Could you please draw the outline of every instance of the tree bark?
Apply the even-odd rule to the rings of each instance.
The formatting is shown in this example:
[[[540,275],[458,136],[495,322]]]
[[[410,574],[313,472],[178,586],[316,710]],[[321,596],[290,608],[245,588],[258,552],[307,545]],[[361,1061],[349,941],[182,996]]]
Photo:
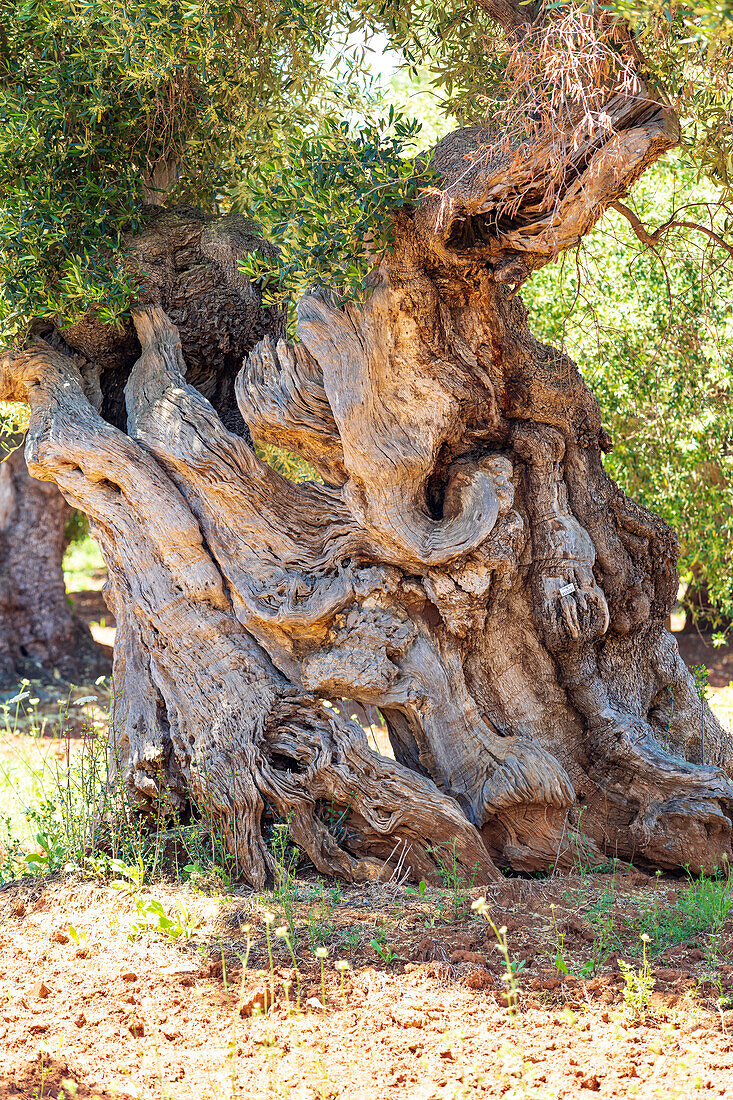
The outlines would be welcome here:
[[[515,288],[537,268],[574,244],[678,136],[676,120],[641,84],[607,102],[610,124],[579,150],[550,209],[544,209],[527,158],[486,156],[489,137],[480,126],[457,132],[439,145],[432,162],[444,184],[395,221],[395,246],[376,271],[367,303],[340,306],[324,291],[300,302],[299,343],[290,347],[236,269],[238,250],[259,246],[232,233],[232,223],[193,230],[188,250],[202,257],[197,278],[233,302],[234,323],[219,309],[213,330],[201,312],[177,326],[167,312],[168,283],[161,279],[133,314],[140,356],[125,374],[126,433],[102,419],[84,394],[84,370],[43,341],[2,365],[0,391],[25,393],[33,410],[26,451],[34,476],[55,481],[69,501],[89,514],[106,559],[117,621],[113,734],[117,766],[141,805],[197,798],[221,816],[243,877],[260,887],[273,866],[264,838],[267,820],[288,820],[296,842],[320,870],[359,880],[392,874],[399,862],[417,876],[431,876],[446,848],[477,882],[498,875],[497,866],[529,871],[610,855],[656,867],[711,870],[731,855],[731,740],[702,701],[665,625],[677,589],[675,537],[662,521],[625,497],[603,470],[602,453],[610,447],[595,401],[572,360],[535,340]],[[294,486],[265,465],[187,375],[188,345],[194,360],[207,347],[215,377],[232,380],[218,347],[248,347],[233,393],[253,437],[282,443],[314,464],[324,483]],[[372,752],[361,729],[325,705],[343,698],[380,709],[388,726],[395,762]],[[202,247],[213,232],[217,249]]]
[[[16,449],[0,465],[0,691],[16,691],[21,679],[51,681],[56,677],[78,684],[110,671],[110,664],[83,623],[77,618],[67,600],[62,564],[66,543],[65,529],[72,510],[55,486],[30,477],[22,449]]]

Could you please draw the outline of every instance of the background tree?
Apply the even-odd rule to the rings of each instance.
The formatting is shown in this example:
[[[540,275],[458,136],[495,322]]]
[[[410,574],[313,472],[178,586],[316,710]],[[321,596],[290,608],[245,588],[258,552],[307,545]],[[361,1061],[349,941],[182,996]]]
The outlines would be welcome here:
[[[44,691],[40,684],[46,679],[80,683],[110,672],[109,663],[86,627],[76,616],[66,597],[62,560],[74,526],[72,509],[53,485],[32,479],[28,472],[22,448],[24,425],[10,412],[1,420],[4,431],[0,435],[0,563],[0,688],[15,691],[22,679],[34,682],[34,690]]]
[[[711,867],[730,853],[732,787],[716,764],[730,764],[730,740],[701,701],[665,624],[677,587],[675,538],[663,522],[622,494],[601,465],[608,444],[596,403],[571,360],[534,339],[517,288],[581,239],[653,162],[680,142],[679,125],[625,24],[605,13],[488,1],[453,14],[379,8],[392,36],[406,50],[424,34],[460,111],[477,119],[407,171],[398,144],[416,136],[402,120],[350,130],[331,119],[286,135],[271,163],[248,173],[250,207],[278,237],[279,254],[236,211],[221,219],[181,210],[160,214],[92,260],[80,247],[92,211],[108,200],[68,190],[81,227],[54,268],[43,230],[32,235],[42,281],[12,315],[20,346],[3,357],[0,393],[31,404],[28,463],[90,516],[105,555],[119,631],[115,659],[114,759],[139,803],[204,800],[224,821],[243,876],[261,885],[272,862],[262,831],[273,815],[290,821],[295,840],[319,870],[372,879],[398,859],[418,875],[432,872],[435,846],[450,845],[459,864],[489,878],[499,863],[528,871],[567,860],[582,806],[585,847],[661,866]],[[126,176],[183,188],[187,141],[152,150],[140,161],[128,132]],[[312,464],[322,481],[296,487],[261,461],[237,429],[237,409],[255,439],[283,444]],[[324,702],[345,697],[381,708],[397,761],[372,753],[360,728],[334,715]],[[297,344],[285,342],[274,277],[305,287],[335,269],[334,286],[300,298]],[[297,10],[302,29],[329,27],[328,10]],[[188,65],[189,26],[174,21],[177,60]],[[75,112],[97,157],[95,114]],[[206,108],[213,99],[184,96],[180,114]],[[73,154],[58,169],[59,175],[90,171]],[[216,58],[240,48],[247,35],[233,32]],[[482,97],[505,88],[487,123]],[[256,65],[260,38],[236,63]],[[347,300],[371,266],[361,302]],[[136,339],[122,313],[131,296]],[[242,270],[257,276],[265,308]],[[232,388],[232,370],[246,351],[247,359]],[[17,15],[6,38],[26,31]],[[56,51],[50,80],[68,56]],[[227,31],[247,15],[237,7]]]

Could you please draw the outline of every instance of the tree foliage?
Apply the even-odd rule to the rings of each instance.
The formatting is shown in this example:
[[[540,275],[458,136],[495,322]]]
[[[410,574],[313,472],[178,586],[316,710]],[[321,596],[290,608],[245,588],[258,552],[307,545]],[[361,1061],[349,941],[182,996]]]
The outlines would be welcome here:
[[[420,185],[427,185],[426,158],[422,158],[420,174],[406,148],[415,146],[422,125],[416,120],[409,120],[390,106],[385,117],[365,118],[352,125],[347,120],[326,120],[319,132],[291,135],[241,183],[236,199],[262,227],[265,237],[278,243],[279,255],[273,264],[256,253],[245,263],[248,274],[262,285],[265,300],[279,300],[285,295],[292,304],[314,284],[327,284],[347,298],[361,294],[369,269],[392,240],[392,214],[415,199]]]
[[[327,0],[298,0],[274,4],[266,0],[173,0],[0,0],[0,344],[23,336],[31,319],[41,316],[72,322],[94,306],[103,319],[114,323],[134,292],[134,280],[119,262],[122,234],[136,229],[144,200],[144,182],[160,164],[172,168],[178,180],[167,198],[209,208],[220,200],[222,190],[247,171],[260,146],[282,127],[302,126],[330,96],[331,89],[320,59],[333,37],[338,9]]]
[[[733,93],[731,86],[733,55],[733,5],[727,0],[702,0],[674,5],[655,0],[614,0],[613,7],[632,27],[658,86],[663,88],[677,110],[683,125],[683,149],[696,169],[721,186],[724,199],[733,195]]]
[[[105,321],[116,322],[135,291],[133,274],[120,263],[121,236],[137,227],[148,179],[164,166],[177,180],[166,199],[228,208],[230,187],[243,180],[251,210],[282,237],[284,286],[295,292],[335,268],[349,291],[364,278],[370,256],[389,240],[389,212],[415,195],[412,158],[417,130],[406,116],[381,119],[373,107],[363,117],[364,43],[379,29],[412,72],[422,66],[447,108],[460,122],[482,118],[500,128],[521,100],[528,120],[574,68],[563,60],[591,42],[581,84],[619,55],[612,31],[599,51],[583,29],[594,21],[581,3],[555,3],[546,31],[524,38],[521,49],[501,36],[480,2],[431,0],[361,0],[346,10],[331,0],[281,2],[217,0],[0,0],[0,344],[22,338],[30,322],[40,315],[71,323],[93,307]],[[731,95],[727,82],[731,53],[729,11],[715,0],[673,10],[644,0],[616,0],[657,78],[669,88],[686,124],[687,144],[695,164],[728,187],[731,170]],[[546,65],[548,49],[559,59],[552,74]],[[569,103],[578,91],[569,80]]]

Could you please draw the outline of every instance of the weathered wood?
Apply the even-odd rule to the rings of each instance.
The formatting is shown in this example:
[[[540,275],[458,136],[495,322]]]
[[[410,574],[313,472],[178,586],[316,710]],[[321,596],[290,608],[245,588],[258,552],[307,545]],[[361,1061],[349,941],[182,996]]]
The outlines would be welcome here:
[[[289,346],[283,338],[276,343],[268,336],[249,353],[246,370],[239,373],[236,380],[236,398],[241,412],[253,435],[260,441],[284,447],[306,458],[328,485],[341,486],[346,479],[341,440],[324,388],[320,369],[303,344]]]
[[[261,831],[267,816],[289,821],[295,840],[319,870],[357,880],[377,878],[401,854],[414,875],[435,873],[432,845],[454,848],[458,864],[482,882],[498,874],[477,833],[453,799],[441,794],[432,782],[371,751],[361,726],[337,717],[316,698],[288,682],[237,619],[223,576],[185,499],[155,459],[134,440],[102,420],[86,399],[76,364],[41,343],[14,361],[15,376],[23,378],[32,412],[26,447],[29,466],[37,476],[56,481],[69,501],[89,515],[109,568],[111,601],[122,622],[114,678],[121,689],[113,710],[114,760],[137,799],[177,805],[190,794],[221,817],[244,878],[261,887],[274,866]],[[343,822],[338,839],[327,827],[328,811]],[[243,442],[232,434],[235,448]]]
[[[113,345],[100,376],[106,412],[114,389],[116,428],[103,421],[83,392],[80,365],[45,343],[0,364],[0,393],[27,396],[33,411],[27,451],[35,475],[51,480],[90,515],[109,565],[111,601],[118,619],[113,735],[119,769],[142,806],[194,798],[220,815],[244,877],[261,886],[272,866],[262,827],[273,816],[289,820],[296,841],[319,870],[357,879],[377,877],[404,852],[413,875],[435,874],[437,846],[452,849],[467,875],[496,876],[496,864],[530,872],[582,858],[620,857],[653,866],[711,869],[731,857],[733,743],[699,696],[665,625],[677,588],[675,537],[663,522],[626,498],[603,470],[602,455],[611,446],[594,399],[573,361],[534,339],[516,287],[539,267],[576,242],[679,135],[674,114],[637,79],[608,91],[606,124],[569,152],[563,183],[549,206],[543,201],[553,135],[528,151],[501,151],[482,127],[463,129],[439,144],[432,162],[445,184],[395,217],[395,245],[374,274],[370,299],[341,307],[323,290],[299,303],[299,344],[287,345],[277,316],[265,313],[236,266],[242,250],[265,246],[233,225],[164,214],[161,264],[140,263],[148,287],[135,311],[125,347]],[[252,436],[288,447],[312,462],[325,484],[293,485],[260,461],[221,395],[233,393]],[[381,710],[397,762],[370,751],[360,727],[339,718],[326,704],[342,698]],[[508,0],[486,0],[486,6],[513,36],[525,34],[537,11]],[[92,318],[64,339],[93,362],[101,338]],[[179,307],[186,280],[203,291],[189,312]],[[234,383],[231,348],[247,356]],[[206,381],[207,356],[217,383]]]

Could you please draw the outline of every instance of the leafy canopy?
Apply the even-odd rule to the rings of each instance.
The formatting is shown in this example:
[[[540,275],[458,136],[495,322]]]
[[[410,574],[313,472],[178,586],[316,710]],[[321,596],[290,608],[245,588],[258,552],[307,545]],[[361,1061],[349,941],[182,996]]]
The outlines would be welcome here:
[[[365,117],[352,126],[345,120],[326,120],[320,132],[289,137],[274,150],[271,158],[255,168],[240,186],[237,201],[259,223],[266,238],[278,243],[279,255],[273,263],[254,253],[243,264],[250,277],[262,286],[264,301],[279,300],[285,291],[293,304],[313,285],[325,283],[346,298],[360,295],[369,268],[392,240],[392,220],[384,212],[394,212],[417,198],[419,178],[423,184],[428,178],[424,167],[418,178],[408,146],[414,147],[422,126],[417,120],[408,120],[391,105],[385,117]]]
[[[122,233],[137,229],[144,200],[144,182],[159,166],[174,167],[179,180],[168,198],[210,208],[230,182],[245,173],[260,149],[277,131],[303,125],[336,96],[321,57],[333,39],[340,10],[331,0],[128,0],[0,0],[0,344],[23,337],[30,319],[40,316],[73,321],[95,304],[106,321],[118,319],[135,287],[119,264]]]

